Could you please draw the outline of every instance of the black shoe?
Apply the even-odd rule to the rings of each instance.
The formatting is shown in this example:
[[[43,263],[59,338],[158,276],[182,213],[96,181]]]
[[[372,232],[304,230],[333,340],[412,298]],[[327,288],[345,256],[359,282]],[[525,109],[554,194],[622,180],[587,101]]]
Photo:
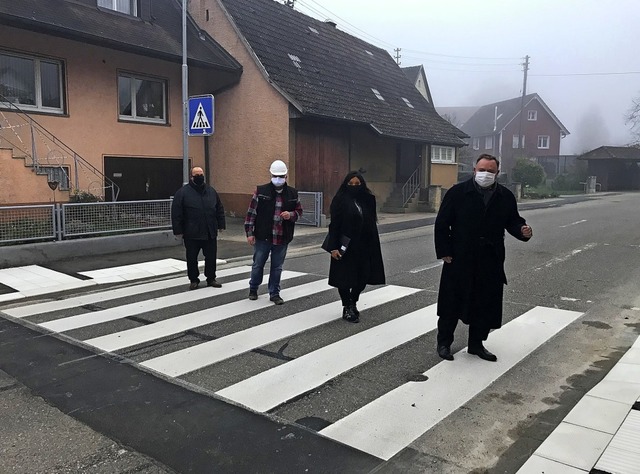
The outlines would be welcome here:
[[[344,307],[343,308],[343,315],[342,317],[345,321],[353,323],[357,323],[359,322],[359,318],[353,311],[351,306],[346,306]]]
[[[350,308],[353,314],[354,314],[359,318],[360,313],[358,309],[357,310],[356,302],[352,302],[350,305]]]
[[[193,281],[190,283],[189,290],[194,290],[198,288],[199,284],[199,280],[195,281]]]
[[[493,362],[497,361],[497,356],[487,350],[482,345],[478,347],[468,347],[467,352],[469,354],[476,355],[482,359],[487,361],[491,361]]]
[[[249,297],[248,295],[249,300],[257,300],[258,298],[257,290],[250,290],[249,293]]]
[[[438,346],[437,351],[438,355],[443,359],[451,361],[455,359],[454,358],[452,354],[449,346],[447,346],[441,345],[443,346]]]
[[[277,305],[281,305],[284,304],[284,300],[278,295],[274,295],[270,297],[270,301]]]
[[[214,279],[212,280],[207,280],[207,285],[208,287],[221,288],[222,286],[223,285],[216,280]]]

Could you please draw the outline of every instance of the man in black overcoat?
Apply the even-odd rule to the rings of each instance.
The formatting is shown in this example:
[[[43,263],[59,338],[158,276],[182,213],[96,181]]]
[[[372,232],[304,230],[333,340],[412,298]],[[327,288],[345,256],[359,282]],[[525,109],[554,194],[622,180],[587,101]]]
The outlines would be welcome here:
[[[197,289],[199,282],[198,256],[201,249],[205,259],[204,273],[206,278],[207,286],[218,288],[222,286],[216,279],[217,239],[218,232],[225,229],[226,225],[223,205],[216,190],[211,186],[206,184],[203,169],[195,166],[191,171],[191,178],[189,182],[176,192],[172,204],[171,212],[173,233],[178,237],[182,237],[186,251],[187,271],[190,282],[189,290]]]
[[[484,153],[477,159],[473,178],[455,185],[445,194],[435,222],[435,243],[437,258],[444,260],[439,289],[437,313],[438,317],[437,353],[445,360],[454,360],[450,349],[458,319],[469,325],[468,353],[489,361],[496,361],[497,357],[486,349],[483,344],[491,329],[501,328],[503,288],[507,282],[504,270],[505,249],[504,244],[505,230],[519,240],[528,241],[532,236],[532,229],[518,213],[516,199],[510,190],[496,182],[499,166],[498,158]]]

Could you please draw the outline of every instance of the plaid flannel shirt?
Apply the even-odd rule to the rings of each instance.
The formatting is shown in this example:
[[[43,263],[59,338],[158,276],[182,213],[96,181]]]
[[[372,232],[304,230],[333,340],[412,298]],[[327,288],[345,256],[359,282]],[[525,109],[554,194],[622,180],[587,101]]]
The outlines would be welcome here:
[[[278,193],[276,197],[275,207],[273,219],[272,234],[272,243],[275,245],[281,245],[285,243],[283,239],[283,220],[280,216],[283,200],[282,194]],[[254,192],[245,220],[244,224],[247,237],[250,237],[254,235],[255,222],[257,213],[258,199],[257,192]],[[300,201],[298,199],[294,211],[290,212],[290,221],[295,223],[301,216],[303,211]]]

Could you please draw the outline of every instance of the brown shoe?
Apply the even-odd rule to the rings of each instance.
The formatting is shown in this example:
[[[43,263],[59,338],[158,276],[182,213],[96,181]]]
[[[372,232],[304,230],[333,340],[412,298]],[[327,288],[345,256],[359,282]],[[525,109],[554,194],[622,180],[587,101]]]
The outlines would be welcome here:
[[[199,285],[199,281],[192,281],[189,286],[189,290],[193,290],[197,289]]]
[[[207,280],[207,285],[208,287],[221,288],[222,286],[222,284],[218,282],[216,282],[218,281],[214,279],[212,280]]]

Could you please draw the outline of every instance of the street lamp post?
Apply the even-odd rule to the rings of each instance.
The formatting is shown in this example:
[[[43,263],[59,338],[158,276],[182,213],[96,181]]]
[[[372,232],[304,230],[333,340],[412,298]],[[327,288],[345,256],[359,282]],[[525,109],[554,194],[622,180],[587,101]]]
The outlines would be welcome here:
[[[188,120],[189,116],[188,103],[188,78],[187,55],[187,4],[188,0],[182,0],[182,96],[183,140],[183,184],[187,184],[189,180],[188,157],[188,131],[189,125]]]

